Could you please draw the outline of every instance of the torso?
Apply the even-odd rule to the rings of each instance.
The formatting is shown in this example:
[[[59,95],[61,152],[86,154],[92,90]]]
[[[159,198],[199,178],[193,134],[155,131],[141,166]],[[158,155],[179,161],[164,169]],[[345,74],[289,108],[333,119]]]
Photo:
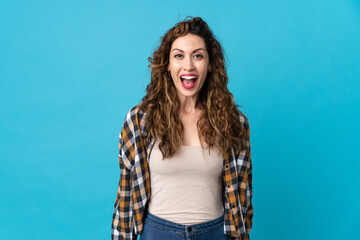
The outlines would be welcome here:
[[[223,191],[223,179],[222,175],[223,165],[223,155],[214,147],[210,149],[207,148],[203,150],[201,146],[181,146],[179,153],[171,157],[164,159],[158,145],[160,141],[156,141],[150,155],[149,164],[151,183],[151,196],[148,205],[149,212],[156,216],[179,224],[186,225],[198,224],[216,219],[222,215],[224,210],[222,195]]]

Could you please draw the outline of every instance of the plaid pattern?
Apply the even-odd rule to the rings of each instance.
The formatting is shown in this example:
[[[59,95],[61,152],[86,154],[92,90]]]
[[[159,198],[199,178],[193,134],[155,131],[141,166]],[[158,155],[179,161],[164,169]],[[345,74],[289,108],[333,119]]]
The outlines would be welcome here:
[[[137,235],[142,233],[145,207],[151,195],[150,182],[150,175],[148,161],[155,139],[146,142],[144,138],[147,134],[145,127],[145,113],[137,105],[128,112],[119,137],[119,154],[120,176],[119,186],[115,203],[112,224],[112,240],[133,240],[137,239]],[[246,148],[239,154],[235,155],[233,149],[225,154],[224,158],[223,171],[224,188],[223,197],[225,215],[224,222],[224,234],[238,240],[249,240],[249,233],[252,226],[253,212],[253,207],[251,202],[252,196],[252,169],[250,147],[250,133],[249,124],[247,119],[240,111],[240,121],[245,130],[246,134],[245,144]]]

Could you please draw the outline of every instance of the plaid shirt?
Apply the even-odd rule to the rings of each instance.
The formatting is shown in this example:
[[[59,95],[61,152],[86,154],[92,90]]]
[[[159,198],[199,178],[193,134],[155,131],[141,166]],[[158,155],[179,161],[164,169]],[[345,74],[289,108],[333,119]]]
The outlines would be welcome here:
[[[119,154],[120,178],[116,200],[114,206],[114,210],[112,222],[112,240],[133,240],[137,239],[137,235],[142,233],[144,220],[144,212],[151,195],[149,165],[148,161],[155,139],[145,141],[147,134],[145,127],[145,112],[137,105],[127,113],[126,118],[119,136]],[[235,155],[233,149],[229,150],[224,157],[222,174],[224,185],[223,199],[224,207],[224,234],[238,240],[249,240],[249,233],[252,226],[253,212],[253,207],[251,202],[252,196],[252,169],[250,147],[250,132],[247,118],[240,111],[240,121],[245,130],[246,136],[245,149],[240,154]]]

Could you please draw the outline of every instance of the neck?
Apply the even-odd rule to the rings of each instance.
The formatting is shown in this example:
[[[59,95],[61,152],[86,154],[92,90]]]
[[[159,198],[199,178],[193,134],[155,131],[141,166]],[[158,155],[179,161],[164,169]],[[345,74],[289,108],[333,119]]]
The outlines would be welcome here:
[[[195,107],[197,99],[197,96],[186,97],[184,96],[179,96],[180,104],[180,112],[187,114],[191,114],[195,112],[196,111],[196,107]]]

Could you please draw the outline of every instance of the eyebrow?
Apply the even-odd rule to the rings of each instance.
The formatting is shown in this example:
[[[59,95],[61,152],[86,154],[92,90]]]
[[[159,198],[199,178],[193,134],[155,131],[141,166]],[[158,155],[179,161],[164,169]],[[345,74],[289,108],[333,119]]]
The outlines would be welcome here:
[[[205,49],[201,48],[199,48],[195,50],[194,49],[193,53],[197,51],[201,50],[205,51]],[[183,50],[175,48],[176,49],[171,50],[173,51],[177,50],[183,52],[185,52]]]

